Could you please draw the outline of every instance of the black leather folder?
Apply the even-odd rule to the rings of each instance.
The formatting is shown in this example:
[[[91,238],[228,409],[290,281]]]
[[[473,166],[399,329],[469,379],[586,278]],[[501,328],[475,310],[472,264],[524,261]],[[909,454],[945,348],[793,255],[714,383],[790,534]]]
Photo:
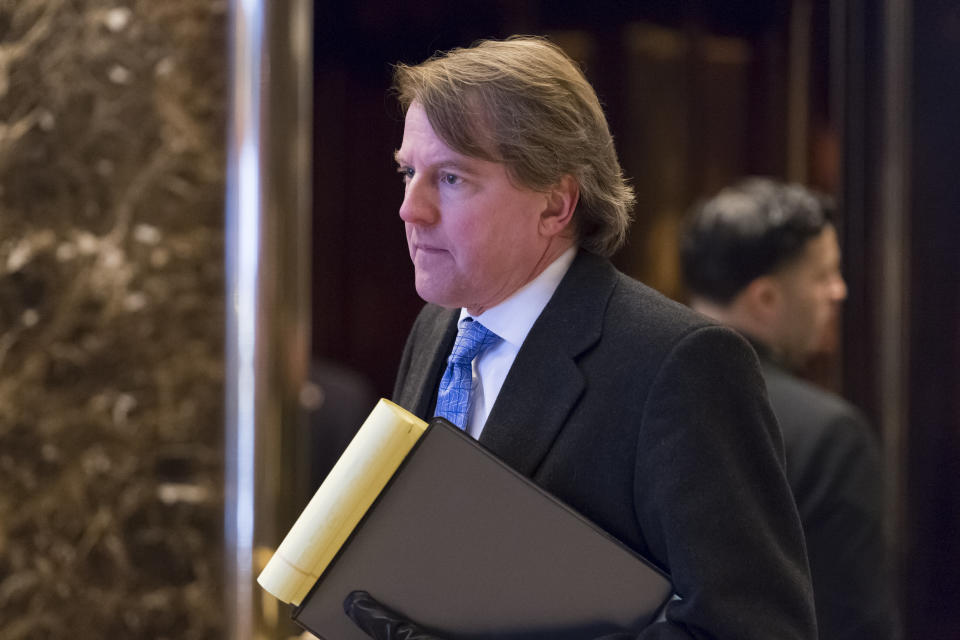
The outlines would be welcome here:
[[[292,616],[297,623],[324,640],[362,640],[366,637],[343,612],[342,602],[351,591],[363,589],[387,606],[450,640],[489,638],[524,640],[581,640],[623,630],[639,631],[656,616],[672,592],[668,577],[637,554],[497,459],[477,442],[442,418],[433,418],[426,431]]]

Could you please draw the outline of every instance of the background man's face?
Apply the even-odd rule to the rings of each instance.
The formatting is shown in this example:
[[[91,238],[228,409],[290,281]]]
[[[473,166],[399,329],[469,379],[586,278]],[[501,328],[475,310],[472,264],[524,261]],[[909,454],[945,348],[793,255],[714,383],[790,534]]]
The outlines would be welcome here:
[[[464,307],[477,314],[503,301],[533,277],[549,243],[539,230],[540,215],[549,203],[545,194],[516,186],[509,179],[504,165],[463,155],[451,149],[436,135],[422,107],[415,101],[407,111],[402,144],[395,157],[405,185],[404,199],[399,212],[404,221],[410,255],[414,265],[417,292],[424,300],[447,307]]]
[[[847,297],[846,285],[840,272],[840,253],[835,229],[828,225],[820,234],[808,241],[802,254],[793,262],[776,273],[774,277],[782,293],[781,304],[778,315],[777,340],[775,347],[790,364],[799,366],[822,347],[839,311],[840,303]]]

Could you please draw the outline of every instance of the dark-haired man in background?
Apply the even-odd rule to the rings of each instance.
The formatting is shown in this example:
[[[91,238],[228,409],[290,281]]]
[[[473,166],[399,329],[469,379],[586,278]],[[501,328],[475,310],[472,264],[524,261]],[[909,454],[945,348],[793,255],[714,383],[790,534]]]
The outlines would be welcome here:
[[[822,640],[879,640],[895,637],[886,545],[884,541],[883,478],[878,445],[860,413],[841,398],[804,381],[790,372],[803,366],[829,331],[847,291],[840,269],[840,252],[829,200],[803,187],[763,178],[748,178],[694,208],[681,244],[682,261],[693,308],[742,332],[754,345],[760,355],[771,403],[783,431],[788,477],[804,527],[813,580],[819,632]]]

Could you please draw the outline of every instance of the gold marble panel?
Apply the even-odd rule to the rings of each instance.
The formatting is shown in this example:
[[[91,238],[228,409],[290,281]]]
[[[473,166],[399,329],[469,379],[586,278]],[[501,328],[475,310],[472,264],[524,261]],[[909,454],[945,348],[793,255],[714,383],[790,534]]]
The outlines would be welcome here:
[[[0,1],[0,638],[218,638],[222,636],[223,389],[223,218],[227,3],[174,0],[159,2],[77,0]]]

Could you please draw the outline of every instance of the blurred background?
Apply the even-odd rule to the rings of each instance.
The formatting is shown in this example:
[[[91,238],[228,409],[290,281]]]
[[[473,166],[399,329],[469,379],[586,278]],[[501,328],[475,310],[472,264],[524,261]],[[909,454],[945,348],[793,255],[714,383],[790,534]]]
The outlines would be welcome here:
[[[960,185],[953,160],[960,145],[960,4],[946,0],[796,0],[577,2],[567,0],[287,2],[252,0],[0,0],[0,638],[280,638],[293,634],[285,608],[263,595],[251,580],[377,397],[389,395],[406,333],[420,305],[397,211],[403,191],[391,157],[402,136],[402,114],[388,93],[392,62],[419,62],[435,51],[517,33],[546,34],[582,64],[606,109],[625,172],[638,193],[633,229],[614,262],[625,272],[682,301],[686,295],[679,277],[676,234],[687,207],[745,174],[767,174],[817,187],[838,199],[845,279],[851,289],[840,324],[806,374],[864,409],[883,444],[889,476],[889,508],[906,639],[960,639]]]

